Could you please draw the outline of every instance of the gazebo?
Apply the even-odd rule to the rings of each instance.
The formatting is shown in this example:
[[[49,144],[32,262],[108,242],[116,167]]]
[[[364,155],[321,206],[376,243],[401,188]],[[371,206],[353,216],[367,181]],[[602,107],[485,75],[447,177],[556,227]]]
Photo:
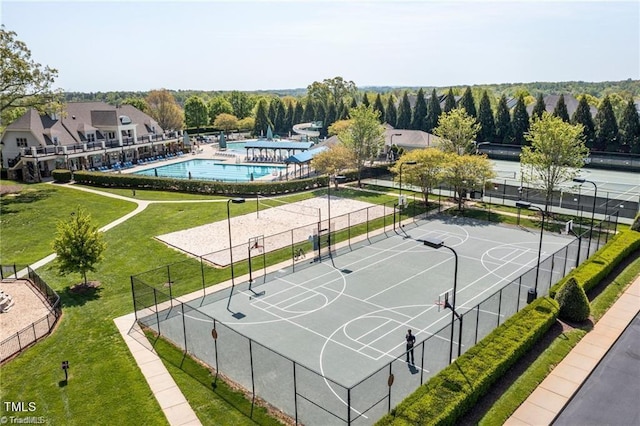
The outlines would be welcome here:
[[[250,141],[245,143],[247,162],[286,162],[287,159],[295,155],[298,151],[303,152],[309,150],[314,144],[310,142],[274,141],[276,140],[260,140],[256,141]]]
[[[287,177],[289,164],[293,164],[294,168],[294,176],[302,178],[303,170],[306,165],[306,177],[309,177],[311,169],[310,167],[310,163],[314,156],[328,149],[325,145],[317,148],[305,151],[298,154],[293,155],[289,157],[284,161],[287,166]]]

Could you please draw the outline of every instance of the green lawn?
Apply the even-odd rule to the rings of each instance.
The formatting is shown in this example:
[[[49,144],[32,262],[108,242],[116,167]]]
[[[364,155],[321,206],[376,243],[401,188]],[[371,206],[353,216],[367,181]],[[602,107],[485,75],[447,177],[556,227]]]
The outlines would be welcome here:
[[[126,424],[141,422],[148,424],[166,424],[165,418],[115,326],[112,319],[133,311],[129,276],[154,267],[185,259],[183,255],[154,240],[153,236],[226,218],[226,203],[173,203],[151,205],[142,213],[105,233],[106,248],[105,259],[88,278],[101,280],[102,286],[93,296],[74,296],[67,289],[80,280],[80,276],[59,277],[51,263],[37,271],[62,297],[63,316],[57,329],[53,334],[2,367],[0,397],[2,401],[34,401],[38,409],[33,415],[45,415],[51,424],[77,425]],[[5,205],[3,200],[3,208],[11,209],[11,233],[5,229],[6,222],[3,214],[2,258],[30,264],[51,253],[49,245],[55,233],[55,219],[48,219],[49,226],[34,225],[34,221],[45,220],[49,213],[57,218],[65,217],[77,203],[85,206],[96,224],[103,225],[131,211],[133,204],[75,190],[49,185],[35,185],[25,187],[30,201]],[[14,247],[21,247],[25,235],[33,240],[20,258],[9,257]],[[70,362],[70,377],[67,386],[59,385],[64,376],[59,365],[64,359]],[[256,208],[250,204],[235,206],[233,214],[243,214]],[[254,424],[249,418],[241,416],[236,424]]]

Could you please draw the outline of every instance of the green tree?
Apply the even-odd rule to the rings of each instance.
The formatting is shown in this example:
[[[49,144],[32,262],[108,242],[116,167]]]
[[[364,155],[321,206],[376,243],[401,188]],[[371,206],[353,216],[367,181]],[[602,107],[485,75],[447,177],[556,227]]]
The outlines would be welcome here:
[[[304,109],[302,103],[303,102],[297,102],[295,106],[292,124],[293,125],[299,124],[303,123],[303,119]]]
[[[335,143],[330,145],[328,149],[316,154],[311,161],[311,167],[322,174],[337,175],[355,164],[355,160],[353,157],[353,151],[348,148],[342,143]]]
[[[411,108],[409,100],[407,91],[405,91],[401,102],[398,109],[398,113],[397,122],[395,127],[398,129],[411,129]]]
[[[305,122],[305,123],[314,121],[315,115],[315,110],[314,105],[312,100],[307,100],[302,118],[303,122]]]
[[[255,136],[263,136],[267,134],[268,128],[270,125],[273,129],[272,124],[269,120],[268,115],[268,107],[266,99],[261,99],[258,103],[256,112],[253,132]]]
[[[240,128],[238,118],[231,114],[224,113],[220,113],[216,118],[213,124],[216,129],[222,129],[225,133],[229,133],[232,130]]]
[[[193,95],[186,100],[184,109],[186,126],[189,128],[197,128],[198,133],[200,132],[200,128],[206,125],[209,120],[208,111],[207,107],[203,99],[198,96]]]
[[[363,96],[362,103],[362,104],[366,106],[370,106],[370,103],[366,91]]]
[[[595,138],[594,149],[600,151],[616,151],[618,146],[618,128],[613,109],[608,96],[605,96],[600,105],[595,118]]]
[[[274,124],[275,128],[274,130],[278,133],[282,135],[286,134],[290,128],[286,126],[286,111],[285,106],[283,102],[279,102],[277,105],[276,117],[276,121]]]
[[[250,116],[255,105],[255,101],[247,94],[243,92],[236,91],[232,91],[228,96],[228,100],[233,108],[233,114],[240,119]]]
[[[345,104],[343,100],[339,100],[341,101],[337,104],[336,110],[337,112],[336,116],[336,120],[343,120],[348,119],[348,109]]]
[[[279,102],[279,98],[272,98],[272,99],[267,102],[268,104],[267,115],[269,119],[273,126],[272,130],[276,129],[278,125],[277,120],[277,103]],[[274,100],[278,99],[278,101]]]
[[[486,181],[495,177],[492,164],[485,155],[453,155],[449,160],[444,175],[445,182],[454,188],[454,192],[457,194],[458,210],[462,210],[467,193],[471,190],[482,190]]]
[[[445,98],[445,100],[443,108],[443,112],[449,112],[454,109],[456,108],[456,102],[454,93],[452,88],[450,88]]]
[[[321,82],[314,82],[309,86],[307,88],[307,94],[308,98],[314,101],[320,102],[326,107],[330,101],[334,101],[338,106],[342,100],[343,103],[348,97],[355,95],[357,88],[354,82],[345,80],[343,77],[338,76],[330,79],[325,79]]]
[[[353,153],[354,165],[358,172],[358,186],[361,186],[361,175],[366,161],[373,162],[381,150],[384,144],[384,128],[380,123],[376,111],[371,107],[366,107],[362,105],[350,110],[351,124],[346,130],[341,131],[338,135],[338,139]]]
[[[560,118],[564,121],[568,123],[570,122],[570,119],[567,108],[564,98],[564,94],[561,94],[557,102],[553,112],[553,115]]]
[[[237,128],[241,131],[253,131],[253,130],[255,126],[255,118],[253,117],[246,117],[238,121]]]
[[[545,212],[551,204],[554,191],[559,190],[559,186],[566,182],[570,182],[578,173],[589,153],[588,148],[584,145],[581,125],[573,125],[545,112],[541,119],[536,119],[532,122],[530,130],[526,137],[531,146],[523,146],[520,157],[521,169],[529,169],[532,173],[522,173],[526,182],[535,188],[539,188],[545,195]]]
[[[282,133],[287,133],[291,132],[294,123],[293,118],[294,120],[295,108],[293,103],[289,103],[286,110],[284,126],[284,132]]]
[[[555,295],[555,299],[558,303],[559,307],[559,317],[565,321],[582,322],[588,319],[590,314],[590,304],[584,290],[578,283],[574,277],[570,277]]]
[[[149,107],[146,102],[144,98],[134,97],[126,97],[122,102],[123,105],[130,105],[143,112],[148,113],[149,111]]]
[[[184,121],[184,116],[183,112],[175,100],[174,96],[167,89],[162,89],[160,90],[153,90],[148,93],[146,101],[149,106],[149,115],[156,120],[162,129],[167,130],[171,130],[182,129]]]
[[[475,146],[474,142],[479,131],[480,127],[475,118],[468,115],[464,109],[456,108],[449,112],[441,115],[438,122],[438,126],[434,129],[434,133],[439,139],[440,149],[446,152],[451,152],[459,155],[475,153]]]
[[[57,225],[57,233],[52,245],[53,249],[56,254],[55,264],[60,274],[64,276],[70,273],[80,273],[83,277],[84,286],[88,285],[87,276],[87,272],[95,272],[95,265],[103,259],[103,253],[106,247],[102,234],[95,225],[91,224],[91,217],[84,210],[79,208],[72,215],[71,220],[60,220]]]
[[[585,144],[590,150],[594,147],[595,139],[595,127],[589,104],[587,100],[587,96],[581,96],[577,107],[571,120],[572,124],[582,124]]]
[[[464,108],[468,115],[472,117],[477,118],[477,111],[475,105],[475,103],[472,92],[470,87],[467,87],[465,91],[459,101],[458,106]]]
[[[523,96],[520,96],[515,107],[514,107],[512,120],[511,123],[512,131],[513,143],[517,145],[524,145],[525,141],[526,141],[525,136],[526,133],[529,129],[529,118]]]
[[[536,102],[532,111],[531,119],[532,118],[541,118],[543,113],[546,111],[546,105],[544,101],[543,93],[539,93],[537,97],[536,98]]]
[[[374,110],[378,112],[379,114],[379,118],[381,123],[384,123],[385,119],[385,110],[381,97],[382,96],[378,93],[374,102]]]
[[[337,119],[337,113],[336,106],[334,102],[330,102],[327,109],[325,116],[325,119],[324,126],[327,130]]]
[[[412,117],[411,125],[411,129],[425,131],[426,127],[426,123],[427,107],[423,89],[421,87],[417,93],[416,102],[413,112]]]
[[[620,137],[621,151],[626,152],[640,153],[640,119],[633,99],[629,99],[626,107],[624,111],[620,122],[619,133]]]
[[[208,103],[209,123],[213,123],[218,115],[223,113],[232,115],[234,111],[233,107],[229,101],[225,97],[221,96],[217,96],[211,99],[210,99]]]
[[[403,154],[390,170],[399,180],[400,168],[402,167],[403,178],[403,183],[412,185],[420,188],[426,206],[428,202],[428,194],[438,185],[444,180],[447,168],[447,164],[451,162],[454,154],[444,152],[438,149],[428,148],[423,149],[413,150]],[[402,165],[408,162],[415,162],[415,165]]]
[[[26,44],[16,38],[17,34],[12,31],[7,31],[3,24],[0,29],[0,130],[11,122],[29,108],[35,108],[41,111],[47,106],[61,102],[61,91],[53,90],[52,86],[58,75],[58,71],[48,66],[43,66],[32,59],[31,53]]]
[[[389,95],[388,101],[385,113],[385,121],[390,125],[395,127],[397,122],[397,110],[394,101],[393,95]]]
[[[495,125],[490,100],[486,90],[482,92],[478,113],[478,120],[480,127],[477,137],[479,142],[493,142],[495,137]]]
[[[433,89],[431,96],[429,100],[425,122],[425,131],[431,133],[438,123],[439,116],[441,115],[442,111],[439,98],[436,93],[436,89]]]
[[[495,124],[496,130],[496,136],[497,142],[503,144],[507,144],[511,143],[512,137],[512,131],[510,115],[505,95],[502,95],[499,100],[496,112]]]

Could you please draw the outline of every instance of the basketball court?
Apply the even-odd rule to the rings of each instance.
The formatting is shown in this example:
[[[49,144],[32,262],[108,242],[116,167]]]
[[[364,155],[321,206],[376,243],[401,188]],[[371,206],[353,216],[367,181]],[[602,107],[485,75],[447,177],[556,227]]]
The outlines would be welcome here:
[[[294,273],[282,273],[262,285],[236,285],[236,290],[231,296],[228,290],[178,305],[141,321],[155,328],[159,325],[162,335],[182,346],[232,379],[255,392],[290,415],[296,410],[305,411],[304,423],[327,424],[331,412],[338,424],[347,417],[356,418],[364,424],[372,424],[381,413],[364,412],[375,403],[373,393],[365,392],[367,380],[386,381],[389,372],[379,370],[393,362],[396,383],[389,401],[398,402],[446,365],[442,365],[443,354],[448,354],[451,342],[447,332],[431,340],[429,351],[418,348],[419,344],[451,323],[451,311],[442,307],[446,297],[461,315],[495,293],[500,288],[536,266],[538,258],[539,233],[508,226],[496,225],[470,219],[441,217],[407,230],[402,229],[388,238],[337,256],[304,260],[313,264]],[[544,233],[541,256],[542,261],[574,240],[566,236]],[[453,252],[445,247],[434,249],[422,243],[425,238],[441,240],[458,255],[457,294],[453,295],[455,264]],[[405,356],[405,334],[409,328],[416,337],[415,363],[407,363]],[[510,294],[521,306],[526,304],[527,291]],[[483,315],[508,316],[514,312],[503,312],[484,310]],[[296,393],[273,391],[274,387],[290,388],[297,385]],[[346,392],[349,387],[364,381],[357,392]],[[302,400],[294,401],[294,395],[306,395]],[[458,352],[458,339],[453,343],[454,351]],[[467,351],[464,343],[459,352]]]

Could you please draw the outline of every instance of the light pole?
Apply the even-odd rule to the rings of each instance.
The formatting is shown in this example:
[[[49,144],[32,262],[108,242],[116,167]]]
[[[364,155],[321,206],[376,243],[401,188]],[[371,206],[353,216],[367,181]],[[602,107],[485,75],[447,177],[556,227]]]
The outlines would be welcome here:
[[[230,257],[231,272],[232,288],[233,293],[234,277],[234,268],[233,263],[232,244],[231,232],[230,215],[230,203],[239,204],[246,202],[244,198],[236,198],[232,199],[227,199],[227,214],[228,230]]]
[[[444,244],[444,241],[439,239],[426,237],[422,240],[423,244],[432,248],[438,249],[444,247],[448,249],[453,253],[455,261],[454,270],[453,300],[452,305],[447,300],[444,307],[452,310],[451,324],[450,349],[450,365],[452,361],[453,351],[454,324],[456,316],[460,320],[458,342],[458,358],[461,354],[462,336],[462,318],[456,311],[456,303],[457,299],[456,295],[457,287],[458,263],[458,255],[454,249]]]
[[[530,202],[526,202],[518,201],[515,206],[519,208],[534,209],[539,211],[542,217],[541,232],[540,231],[539,245],[537,261],[535,281],[534,290],[530,289],[527,296],[527,303],[530,303],[537,298],[537,290],[539,273],[541,254],[543,233],[544,229],[545,218],[544,211],[540,207],[532,205]]]
[[[592,213],[590,227],[588,247],[587,253],[587,257],[589,257],[590,249],[590,245],[592,237],[592,233],[594,224],[594,217],[596,205],[597,195],[597,186],[595,182],[581,178],[573,178],[573,182],[579,183],[581,184],[586,182],[592,184],[594,187],[594,196],[592,209]]]

